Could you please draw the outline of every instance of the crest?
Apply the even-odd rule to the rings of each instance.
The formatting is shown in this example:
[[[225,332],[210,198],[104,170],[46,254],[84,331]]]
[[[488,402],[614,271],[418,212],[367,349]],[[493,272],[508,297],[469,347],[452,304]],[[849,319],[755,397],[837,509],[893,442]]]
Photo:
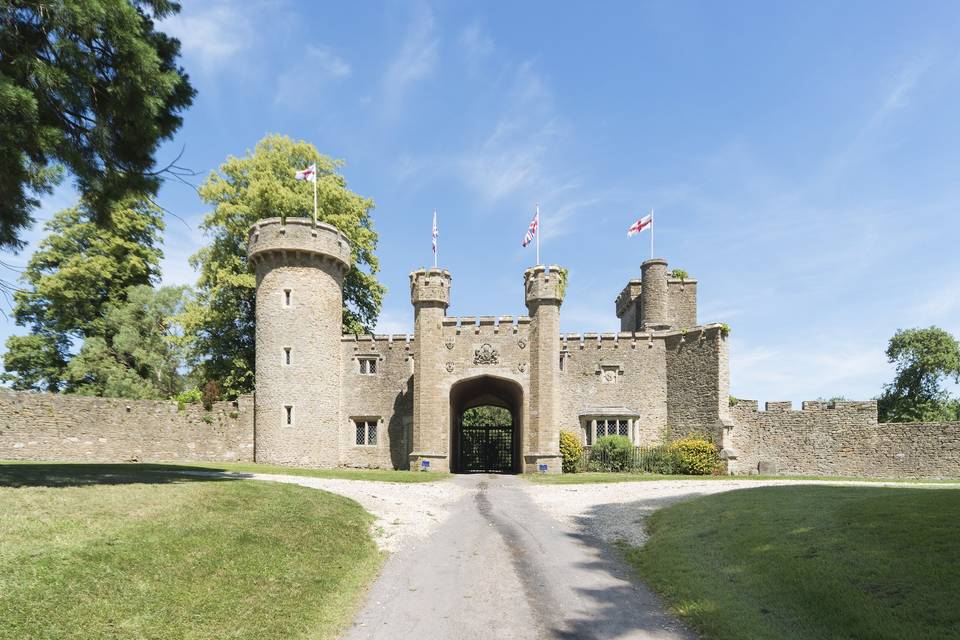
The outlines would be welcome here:
[[[474,364],[486,365],[497,364],[499,359],[498,351],[488,343],[482,344],[482,346],[475,350]]]

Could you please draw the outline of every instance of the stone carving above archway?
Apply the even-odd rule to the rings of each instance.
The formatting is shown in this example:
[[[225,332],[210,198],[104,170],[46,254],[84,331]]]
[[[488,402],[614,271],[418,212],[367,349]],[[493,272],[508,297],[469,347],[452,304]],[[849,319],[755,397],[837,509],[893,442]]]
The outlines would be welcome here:
[[[474,360],[474,364],[487,365],[498,364],[499,360],[499,355],[497,350],[488,343],[482,344],[482,346],[475,350]]]

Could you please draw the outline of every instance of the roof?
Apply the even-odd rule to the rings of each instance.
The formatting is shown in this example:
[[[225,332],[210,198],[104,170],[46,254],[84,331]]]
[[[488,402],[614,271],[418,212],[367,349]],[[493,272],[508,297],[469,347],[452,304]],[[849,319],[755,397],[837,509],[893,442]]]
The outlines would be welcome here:
[[[595,416],[600,417],[608,416],[623,417],[640,417],[639,413],[633,410],[623,406],[589,406],[583,408],[578,415],[581,417]]]

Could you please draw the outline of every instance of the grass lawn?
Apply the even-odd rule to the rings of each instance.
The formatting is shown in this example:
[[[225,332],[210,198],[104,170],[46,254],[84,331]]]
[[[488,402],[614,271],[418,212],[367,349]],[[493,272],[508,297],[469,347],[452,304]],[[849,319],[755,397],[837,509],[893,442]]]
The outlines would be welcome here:
[[[960,638],[960,489],[811,486],[782,486],[749,489],[694,499],[658,511],[649,518],[650,540],[643,549],[626,548],[627,556],[640,575],[666,600],[674,612],[709,639],[817,639],[924,640]]]
[[[348,624],[368,583],[375,577],[383,558],[368,533],[373,518],[353,501],[324,492],[288,484],[196,478],[158,474],[147,465],[47,465],[0,465],[0,639],[201,638],[263,639],[334,638]]]
[[[15,482],[19,478],[28,477],[36,473],[52,478],[64,473],[65,477],[82,478],[85,474],[85,469],[92,468],[98,482],[105,473],[118,474],[121,479],[130,473],[136,475],[144,472],[207,471],[221,471],[243,473],[265,473],[312,477],[406,483],[426,482],[448,479],[451,474],[442,472],[428,472],[341,468],[335,469],[315,469],[248,463],[210,463],[206,462],[166,464],[156,463],[134,463],[94,464],[62,462],[0,461],[0,484]]]
[[[725,480],[729,481],[758,480],[805,480],[883,482],[949,484],[955,483],[960,484],[960,478],[943,480],[905,479],[890,479],[855,477],[829,476],[793,476],[777,475],[773,476],[755,475],[724,475],[712,476],[666,475],[637,473],[583,472],[583,473],[547,474],[527,474],[522,477],[536,483],[547,484],[571,484],[604,483],[673,480]]]

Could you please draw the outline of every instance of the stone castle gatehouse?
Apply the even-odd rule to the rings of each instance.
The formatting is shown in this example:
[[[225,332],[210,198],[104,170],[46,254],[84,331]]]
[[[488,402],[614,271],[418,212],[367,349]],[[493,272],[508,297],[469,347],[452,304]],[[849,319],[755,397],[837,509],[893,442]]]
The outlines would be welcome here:
[[[256,271],[256,350],[255,459],[259,462],[323,467],[350,466],[504,472],[560,471],[559,434],[562,429],[580,433],[587,444],[604,435],[621,434],[640,446],[698,431],[722,443],[728,410],[728,357],[724,326],[697,323],[696,280],[669,278],[665,259],[651,259],[642,264],[642,280],[629,281],[614,304],[621,328],[619,333],[561,334],[560,317],[565,290],[565,272],[557,266],[529,268],[523,275],[523,299],[528,315],[457,317],[447,315],[453,276],[445,269],[416,270],[409,275],[414,334],[343,336],[341,326],[343,278],[351,267],[351,248],[345,236],[334,227],[302,218],[261,220],[249,230],[248,256]],[[463,427],[463,411],[484,404],[509,409],[512,423],[489,429]]]

